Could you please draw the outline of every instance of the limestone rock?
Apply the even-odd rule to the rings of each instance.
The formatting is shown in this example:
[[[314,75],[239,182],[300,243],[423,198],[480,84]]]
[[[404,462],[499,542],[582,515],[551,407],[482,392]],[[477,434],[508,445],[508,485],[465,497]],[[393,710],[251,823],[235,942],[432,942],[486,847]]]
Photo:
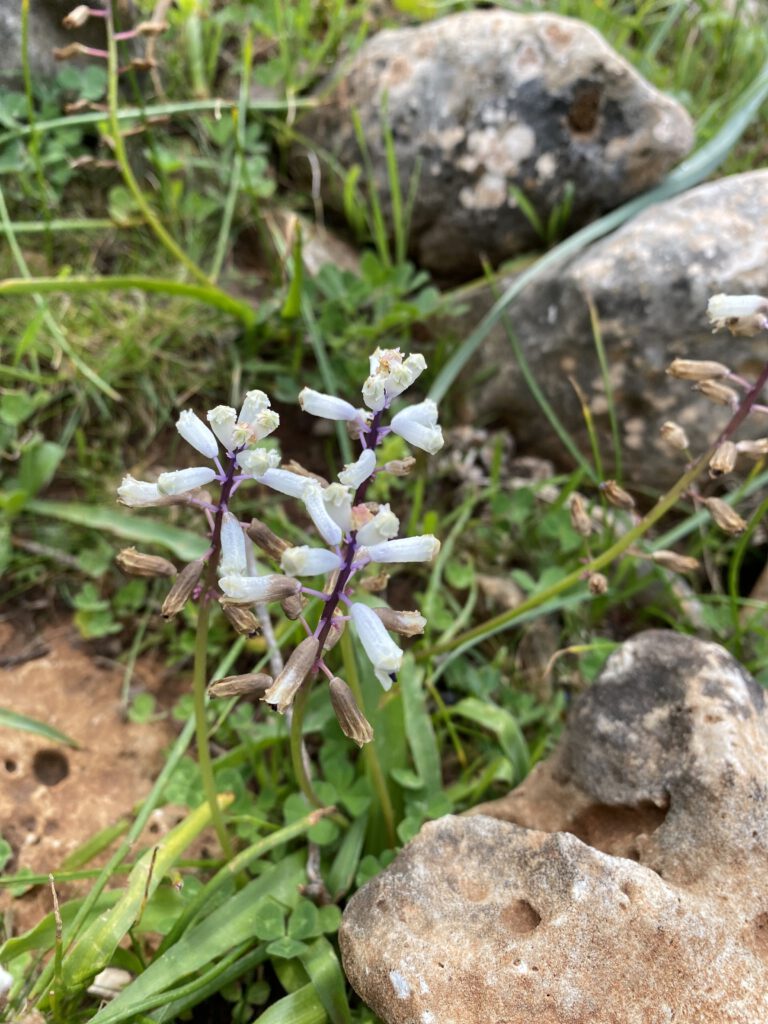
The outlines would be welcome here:
[[[389,867],[350,900],[340,934],[345,970],[359,994],[387,1024],[678,1024],[763,1024],[768,1015],[768,728],[763,691],[722,648],[671,632],[652,630],[627,643],[611,657],[597,684],[577,701],[560,748],[506,799],[482,806],[474,816],[430,822]]]
[[[56,62],[52,50],[57,47],[64,47],[75,41],[103,47],[105,43],[103,22],[93,19],[77,31],[69,31],[63,28],[62,20],[77,4],[76,0],[33,0],[29,6],[29,56],[31,69],[37,74],[54,74],[61,65]],[[21,48],[21,3],[16,0],[0,0],[0,81],[11,79],[19,81],[22,67]],[[91,63],[87,58],[82,58],[76,63],[83,64]]]
[[[768,294],[768,170],[758,170],[714,181],[653,207],[564,266],[557,267],[529,287],[509,308],[509,321],[539,383],[571,434],[589,451],[580,404],[568,377],[573,376],[587,394],[599,434],[610,436],[606,397],[595,347],[588,302],[592,300],[599,319],[622,436],[628,478],[660,487],[679,477],[682,461],[672,458],[657,434],[664,420],[676,420],[686,429],[694,452],[703,451],[726,423],[730,413],[691,390],[690,384],[665,376],[665,369],[675,356],[723,362],[740,375],[753,379],[768,356],[768,338],[736,339],[725,333],[712,334],[706,315],[707,298],[719,292]],[[504,420],[513,430],[521,448],[562,461],[564,448],[551,432],[542,431],[542,415],[518,369],[504,328],[496,327],[484,343],[472,368],[484,382],[475,392],[476,421]],[[485,287],[468,300],[468,313],[454,329],[462,336],[465,326],[474,326],[493,301]],[[766,433],[763,416],[751,432],[755,435]]]
[[[541,243],[509,187],[520,188],[544,222],[564,198],[568,181],[574,194],[569,230],[579,226],[654,184],[692,148],[692,120],[678,103],[656,91],[609,47],[597,31],[576,20],[543,13],[523,14],[493,9],[459,13],[416,27],[379,32],[358,51],[324,104],[301,120],[301,130],[347,167],[361,162],[351,114],[358,111],[374,171],[375,181],[391,226],[392,218],[382,124],[383,116],[391,127],[402,192],[407,195],[413,176],[419,174],[411,223],[411,249],[418,263],[446,277],[469,277],[481,270],[480,255],[495,263]]]

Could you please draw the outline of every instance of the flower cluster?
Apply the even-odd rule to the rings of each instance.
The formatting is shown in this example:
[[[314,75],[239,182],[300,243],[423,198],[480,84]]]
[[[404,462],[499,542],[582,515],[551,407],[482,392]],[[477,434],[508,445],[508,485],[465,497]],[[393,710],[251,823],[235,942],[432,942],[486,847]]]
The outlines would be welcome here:
[[[400,521],[388,505],[366,501],[367,488],[377,473],[407,474],[415,459],[379,464],[376,450],[387,435],[394,432],[414,447],[433,454],[444,444],[435,403],[427,400],[404,407],[390,416],[390,407],[427,367],[422,355],[377,349],[370,358],[370,373],[362,388],[363,406],[359,408],[340,398],[304,388],[298,397],[302,410],[312,416],[343,422],[360,446],[359,456],[328,483],[296,467],[281,467],[277,451],[259,445],[280,423],[263,391],[249,391],[240,411],[221,405],[207,412],[208,426],[190,410],[182,412],[176,425],[181,437],[214,465],[193,467],[161,474],[155,483],[126,477],[117,492],[124,505],[148,507],[181,502],[204,509],[210,523],[211,546],[205,556],[181,572],[163,608],[172,615],[193,594],[216,596],[236,628],[250,629],[258,623],[249,606],[279,601],[288,616],[301,619],[308,636],[291,654],[281,672],[265,686],[263,674],[258,677],[263,699],[285,712],[308,677],[321,670],[329,680],[331,697],[343,730],[360,743],[371,738],[370,728],[353,706],[348,689],[323,660],[349,621],[383,687],[389,690],[402,664],[403,652],[390,633],[411,636],[424,631],[425,621],[418,612],[397,612],[353,599],[353,587],[361,571],[371,565],[431,561],[440,549],[439,541],[431,535],[399,537]],[[248,479],[301,502],[323,544],[291,546],[257,520],[245,524],[229,510],[234,492]],[[256,563],[254,543],[279,565],[279,571],[266,572]],[[313,627],[304,615],[307,600],[320,600],[320,613]],[[321,589],[305,586],[303,578],[326,577]],[[215,502],[203,488],[218,483],[220,496]],[[135,552],[120,565],[138,565]]]

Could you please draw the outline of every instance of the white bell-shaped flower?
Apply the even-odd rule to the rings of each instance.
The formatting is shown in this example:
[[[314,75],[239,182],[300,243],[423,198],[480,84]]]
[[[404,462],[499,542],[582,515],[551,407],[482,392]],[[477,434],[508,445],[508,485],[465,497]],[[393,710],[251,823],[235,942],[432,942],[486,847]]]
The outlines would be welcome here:
[[[298,580],[289,578],[279,574],[271,574],[260,576],[244,576],[235,574],[221,577],[219,581],[219,586],[224,595],[237,602],[259,603],[282,600],[299,592],[301,585]]]
[[[365,449],[355,462],[345,465],[345,469],[337,475],[340,483],[355,490],[373,475],[376,467],[376,455],[374,449]]]
[[[209,458],[214,460],[218,455],[218,444],[213,433],[192,410],[183,410],[176,423],[177,431],[187,442],[199,452]]]
[[[190,468],[164,473],[159,476],[157,483],[160,492],[166,495],[178,495],[206,485],[215,479],[216,471],[208,467],[190,467]]]
[[[270,468],[257,477],[258,482],[289,496],[301,499],[309,478],[300,474],[278,468]]]
[[[366,546],[365,550],[371,561],[383,563],[428,562],[432,561],[439,551],[441,546],[439,540],[431,534],[411,537],[398,538],[374,545]]]
[[[245,537],[241,526],[236,516],[229,512],[225,512],[222,518],[221,535],[221,557],[219,565],[219,573],[223,577],[235,575],[246,575],[248,568]]]
[[[352,514],[351,495],[348,488],[339,483],[332,483],[322,490],[322,496],[328,514],[339,526],[344,534],[348,533],[352,527]]]
[[[391,510],[389,504],[383,504],[373,518],[358,529],[356,536],[358,544],[367,546],[381,544],[397,536],[400,524],[398,517]]]
[[[270,469],[278,468],[280,461],[279,453],[275,449],[257,448],[251,448],[240,452],[237,456],[237,462],[244,473],[259,479]]]
[[[139,480],[128,474],[123,479],[117,490],[118,499],[123,504],[130,507],[154,507],[168,503],[168,497],[161,493],[157,484]]]
[[[235,429],[237,422],[237,411],[231,406],[218,405],[207,412],[207,418],[213,432],[228,452],[233,452],[237,446],[235,442]]]
[[[392,686],[392,677],[401,667],[404,653],[391,638],[381,620],[370,607],[361,603],[353,603],[350,607],[350,615],[355,629],[366,654],[373,665],[377,678],[386,691]]]
[[[305,486],[301,496],[307,511],[321,537],[329,545],[334,547],[340,545],[342,538],[342,529],[329,514],[323,498],[323,489],[317,482],[305,479]]]
[[[437,424],[438,409],[434,401],[428,399],[422,402],[404,409],[394,415],[390,423],[392,431],[400,436],[410,444],[428,452],[433,455],[442,448],[444,441],[441,429]]]
[[[304,412],[317,417],[338,421],[352,421],[359,418],[358,410],[350,403],[338,397],[318,392],[306,386],[299,394],[298,398],[300,406]]]
[[[281,556],[281,567],[288,576],[307,576],[324,575],[340,568],[343,563],[342,558],[334,552],[324,548],[316,548],[305,545],[287,548]]]
[[[370,374],[363,386],[362,392],[365,405],[373,411],[377,412],[388,406],[392,401],[411,385],[426,368],[426,361],[421,354],[415,353],[404,358],[398,349],[383,350],[378,347],[370,357]]]

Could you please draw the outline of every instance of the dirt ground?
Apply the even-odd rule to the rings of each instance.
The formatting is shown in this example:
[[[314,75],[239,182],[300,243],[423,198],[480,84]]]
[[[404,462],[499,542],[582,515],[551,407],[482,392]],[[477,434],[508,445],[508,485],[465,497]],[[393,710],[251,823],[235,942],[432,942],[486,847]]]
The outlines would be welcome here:
[[[13,848],[13,857],[3,870],[11,874],[24,867],[43,874],[55,870],[69,854],[95,833],[129,815],[148,792],[163,763],[163,753],[177,732],[177,724],[165,715],[161,720],[136,725],[127,719],[120,702],[124,668],[116,662],[92,656],[71,625],[55,626],[38,635],[23,632],[0,622],[0,706],[56,727],[81,745],[77,750],[21,731],[0,726],[0,834]],[[8,935],[23,932],[52,909],[48,887],[38,887],[16,900],[0,889],[0,910],[5,916]],[[140,665],[133,684],[154,693],[161,705],[170,703],[162,675],[151,665]],[[153,834],[166,830],[162,811],[157,812],[158,819],[150,827]],[[73,886],[62,886],[59,899],[68,899],[77,893]]]

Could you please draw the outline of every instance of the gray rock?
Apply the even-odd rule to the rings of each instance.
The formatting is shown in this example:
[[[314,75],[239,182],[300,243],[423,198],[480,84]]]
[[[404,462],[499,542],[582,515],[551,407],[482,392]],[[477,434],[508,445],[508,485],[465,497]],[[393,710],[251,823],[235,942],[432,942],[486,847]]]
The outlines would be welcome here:
[[[560,748],[505,799],[477,808],[477,815],[429,823],[386,870],[356,894],[345,912],[340,939],[345,968],[354,987],[386,1024],[666,1024],[760,1024],[768,1018],[768,723],[762,689],[722,648],[671,632],[653,631],[639,635],[612,656],[596,685],[577,701]]]
[[[548,14],[521,14],[500,10],[479,10],[449,16],[418,27],[379,32],[358,51],[325,104],[302,119],[301,130],[346,167],[361,162],[351,114],[358,111],[373,165],[376,184],[391,226],[392,218],[382,126],[383,110],[391,127],[403,195],[416,172],[420,175],[412,213],[411,248],[418,263],[446,277],[469,277],[479,272],[481,255],[495,263],[541,243],[510,191],[512,185],[523,191],[544,221],[564,198],[567,181],[573,183],[574,201],[569,230],[589,221],[659,181],[693,146],[692,121],[680,105],[656,91],[607,45],[598,32],[576,20]],[[331,186],[333,175],[325,174],[326,185]]]
[[[768,356],[768,338],[733,338],[726,333],[712,334],[706,315],[707,298],[719,292],[768,294],[768,171],[760,170],[713,181],[651,208],[614,233],[531,285],[509,308],[508,319],[540,386],[583,451],[589,452],[582,411],[568,376],[574,377],[586,393],[600,434],[609,437],[608,408],[595,347],[588,304],[591,297],[599,318],[621,430],[627,478],[657,487],[678,478],[683,462],[672,457],[657,435],[663,421],[673,419],[688,432],[694,452],[704,451],[727,421],[730,411],[699,396],[688,383],[665,376],[665,369],[675,357],[721,361],[742,376],[752,378]],[[505,329],[498,325],[483,344],[471,369],[484,382],[473,390],[476,418],[481,424],[501,419],[513,428],[520,447],[562,462],[564,449],[552,432],[542,428],[543,418],[515,362]],[[468,297],[468,313],[454,329],[462,338],[494,301],[484,286]],[[754,418],[753,436],[766,433],[766,417]],[[499,284],[500,292],[513,279],[509,278]],[[740,433],[750,435],[749,423]],[[610,462],[608,445],[602,449]]]
[[[60,66],[53,56],[53,49],[66,46],[75,41],[103,47],[105,38],[103,23],[93,19],[80,29],[68,31],[63,28],[62,19],[77,5],[77,0],[33,0],[29,7],[29,56],[31,69],[37,74],[54,74]],[[0,82],[9,80],[20,81],[22,61],[21,3],[17,0],[0,0]],[[88,63],[87,59],[80,58],[78,64]]]

